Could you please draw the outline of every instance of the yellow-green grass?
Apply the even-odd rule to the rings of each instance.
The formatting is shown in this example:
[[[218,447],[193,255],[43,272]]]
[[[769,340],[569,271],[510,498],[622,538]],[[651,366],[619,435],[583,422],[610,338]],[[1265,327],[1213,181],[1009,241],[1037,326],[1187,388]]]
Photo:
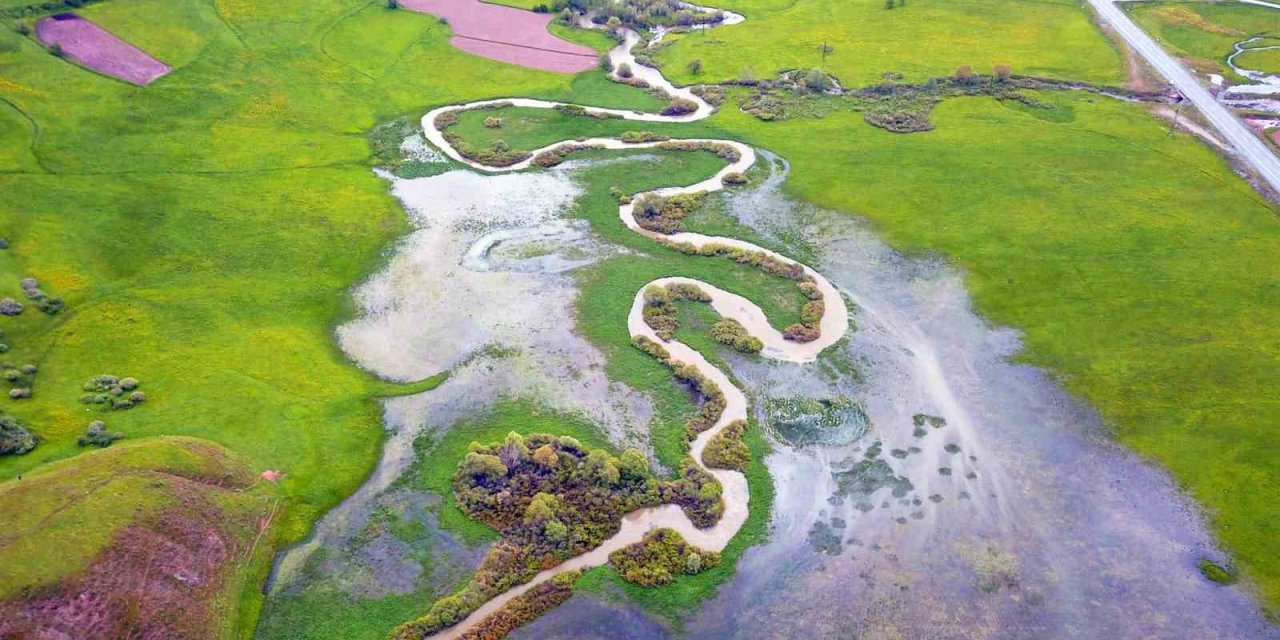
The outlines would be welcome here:
[[[36,276],[48,292],[67,298],[67,310],[51,319],[32,308],[18,318],[0,318],[0,328],[14,348],[4,359],[40,365],[34,399],[4,405],[46,439],[32,454],[0,460],[0,478],[28,474],[42,464],[80,454],[74,440],[95,417],[132,439],[164,434],[206,437],[243,455],[254,470],[282,469],[285,505],[249,572],[262,579],[271,550],[303,536],[317,516],[356,488],[377,460],[382,434],[377,397],[404,391],[356,370],[334,346],[331,328],[349,314],[346,291],[376,267],[390,243],[407,230],[404,215],[370,167],[365,132],[377,123],[401,115],[417,116],[435,105],[501,95],[532,95],[640,108],[655,102],[642,92],[606,81],[597,73],[570,76],[526,70],[458,52],[448,44],[448,27],[425,15],[384,9],[384,3],[340,1],[263,3],[196,0],[149,13],[128,2],[96,4],[93,17],[181,67],[148,88],[131,87],[60,60],[10,29],[0,30],[0,236],[12,245],[0,253],[0,297],[20,296],[18,278]],[[101,414],[77,403],[84,381],[102,372],[139,378],[150,399],[132,411]],[[251,634],[260,597],[254,580],[246,584],[242,612],[231,621],[238,636]],[[4,589],[28,586],[15,574]],[[101,527],[89,513],[82,526]]]
[[[245,526],[271,514],[273,485],[259,481],[245,459],[209,441],[190,438],[167,437],[125,442],[69,460],[50,463],[23,477],[0,483],[0,506],[7,515],[0,545],[0,598],[12,597],[22,590],[52,585],[67,576],[76,574],[107,548],[122,528],[142,518],[180,505],[178,492],[195,491],[220,509],[228,529],[224,534],[241,537],[235,544],[248,543],[254,529]],[[250,584],[255,572],[242,559],[250,554],[240,554],[234,564],[225,568],[228,577],[217,601],[212,603],[214,626],[225,632],[236,621],[239,591]],[[270,556],[265,546],[252,554],[259,563]]]
[[[1265,34],[1280,35],[1280,12],[1270,8],[1233,2],[1216,3],[1196,2],[1137,2],[1124,3],[1124,7],[1144,30],[1173,53],[1196,61],[1198,65],[1220,73],[1234,75],[1225,63],[1225,58],[1234,51],[1234,44],[1252,36]]]
[[[1270,74],[1280,75],[1280,49],[1258,49],[1260,50],[1246,52],[1237,57],[1235,61],[1236,65],[1244,69],[1255,70]],[[1265,45],[1280,45],[1280,39],[1266,41]]]
[[[748,69],[757,78],[771,77],[780,70],[817,67],[835,75],[846,87],[878,82],[886,71],[898,72],[915,81],[949,75],[962,65],[971,65],[977,73],[991,73],[996,64],[1010,64],[1016,73],[1116,84],[1124,79],[1118,53],[1098,31],[1083,8],[1073,0],[912,0],[889,11],[882,0],[729,0],[717,5],[746,15],[745,23],[709,31],[672,36],[673,43],[657,55],[668,78],[679,84],[737,79]],[[701,74],[691,74],[687,66],[696,59],[702,62]],[[833,48],[824,61],[821,49],[824,43]]]

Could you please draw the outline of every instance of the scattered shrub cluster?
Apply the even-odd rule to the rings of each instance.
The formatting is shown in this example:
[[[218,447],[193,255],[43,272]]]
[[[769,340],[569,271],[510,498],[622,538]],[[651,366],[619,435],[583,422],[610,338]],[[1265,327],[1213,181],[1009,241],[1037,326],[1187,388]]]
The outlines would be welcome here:
[[[650,530],[641,541],[611,553],[609,557],[610,565],[624,580],[643,586],[654,586],[670,584],[678,574],[694,575],[716,566],[721,562],[719,552],[703,550],[687,543],[677,531],[669,528]]]
[[[704,193],[682,194],[667,197],[650,192],[642,195],[634,201],[633,215],[638,225],[647,230],[669,235],[683,230],[683,219],[699,205],[703,197]]]
[[[698,9],[677,0],[554,0],[550,8],[557,12],[573,14],[589,14],[593,23],[613,27],[626,26],[637,31],[646,30],[656,27],[687,28],[699,25],[718,24],[724,20],[724,14],[718,11]]]
[[[83,389],[86,393],[80,397],[80,403],[88,405],[101,405],[106,410],[128,410],[146,401],[146,394],[139,389],[141,383],[137,379],[130,377],[120,378],[115,375],[97,375],[83,385]]]
[[[500,640],[517,628],[537,618],[566,601],[572,596],[574,582],[580,574],[574,570],[557,574],[510,601],[499,610],[459,636],[463,640]]]
[[[510,102],[500,102],[491,104],[441,112],[434,118],[434,125],[440,131],[447,142],[461,155],[469,160],[490,166],[499,167],[511,166],[530,158],[532,154],[528,152],[513,151],[504,140],[495,140],[489,149],[478,149],[460,136],[446,131],[458,122],[458,113],[475,110],[493,110],[506,108],[512,106]]]
[[[710,330],[710,335],[715,341],[728,346],[742,353],[752,354],[757,353],[764,347],[761,340],[748,334],[745,328],[738,321],[731,318],[724,318],[713,325]]]
[[[39,442],[39,437],[31,432],[19,421],[15,418],[6,414],[0,414],[0,455],[23,455],[34,449]]]
[[[799,263],[788,262],[768,252],[744,249],[736,246],[720,243],[708,243],[699,247],[691,243],[664,241],[665,246],[689,255],[716,256],[725,256],[741,264],[747,264],[760,269],[772,275],[797,281],[802,292],[809,300],[801,309],[801,322],[788,327],[782,331],[785,339],[797,342],[810,342],[819,338],[821,334],[820,325],[825,309],[821,293],[811,277]]]
[[[0,374],[10,386],[8,394],[11,399],[17,400],[30,398],[38,369],[35,364],[27,364],[19,367],[13,362],[0,362]],[[0,338],[4,337],[0,333]]]
[[[20,285],[28,299],[34,302],[37,308],[42,312],[48,315],[54,315],[61,311],[64,306],[64,302],[62,298],[57,296],[48,296],[44,291],[39,288],[37,280],[31,277],[27,277],[20,280]]]
[[[629,449],[617,458],[602,450],[588,450],[572,438],[537,433],[524,437],[512,431],[503,442],[486,445],[474,443],[455,471],[452,490],[460,508],[468,515],[497,529],[503,536],[489,551],[474,577],[458,593],[439,599],[423,617],[401,626],[392,636],[399,639],[422,638],[457,622],[496,595],[573,556],[590,551],[618,531],[622,516],[635,509],[671,502],[684,508],[692,521],[703,527],[715,524],[723,510],[719,483],[683,469],[680,479],[659,482],[650,472],[648,459],[639,450]]]
[[[686,300],[706,303],[711,301],[711,296],[695,285],[686,283],[673,283],[665,286],[655,285],[647,287],[644,293],[645,305],[642,312],[646,324],[652,328],[662,340],[670,340],[679,326],[677,301]]]
[[[624,143],[633,144],[656,142],[660,142],[669,140],[669,136],[655,133],[651,131],[627,131],[621,134],[620,138]]]
[[[726,143],[707,141],[674,140],[658,144],[658,148],[670,151],[698,151],[703,150],[711,152],[731,163],[737,163],[741,158],[741,154],[738,149],[731,145]]]
[[[739,172],[728,172],[721,179],[723,185],[739,185],[746,184],[747,180],[743,174]]]
[[[727,425],[708,442],[703,452],[703,461],[708,467],[744,471],[750,461],[750,451],[743,438],[747,424],[744,420],[736,420]]]
[[[686,437],[690,440],[694,439],[698,434],[714,425],[720,418],[726,405],[726,400],[722,390],[713,382],[701,374],[696,367],[673,359],[665,348],[644,336],[634,336],[633,345],[656,359],[670,369],[677,380],[689,386],[692,390],[700,395],[703,401],[697,413],[686,422]]]
[[[111,445],[114,441],[124,438],[123,434],[118,432],[107,432],[105,422],[98,420],[90,422],[87,428],[85,434],[77,438],[77,445],[82,447],[87,446],[106,447]]]

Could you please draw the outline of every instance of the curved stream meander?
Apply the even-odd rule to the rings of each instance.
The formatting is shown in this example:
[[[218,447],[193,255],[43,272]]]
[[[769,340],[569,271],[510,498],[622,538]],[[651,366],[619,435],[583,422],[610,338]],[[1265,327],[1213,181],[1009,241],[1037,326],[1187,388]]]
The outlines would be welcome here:
[[[722,317],[734,319],[765,344],[761,354],[770,359],[800,363],[813,361],[818,354],[843,338],[849,325],[848,313],[840,293],[820,273],[801,265],[820,291],[825,304],[820,337],[810,342],[790,342],[769,323],[762,309],[747,299],[704,282],[688,278],[670,277],[654,280],[637,291],[627,320],[630,333],[662,344],[674,360],[694,367],[723,391],[727,405],[715,425],[698,435],[690,444],[690,457],[701,466],[705,445],[729,424],[749,418],[747,397],[719,368],[712,365],[699,352],[676,340],[664,340],[644,321],[644,288],[679,283],[694,284],[710,295],[712,308]],[[680,507],[671,504],[634,511],[626,516],[619,531],[593,550],[538,573],[534,578],[493,598],[458,623],[430,637],[440,639],[455,638],[536,585],[563,571],[587,569],[607,563],[609,554],[640,541],[646,532],[656,528],[672,528],[695,546],[714,551],[722,551],[746,521],[750,497],[746,477],[740,472],[721,469],[706,469],[721,483],[724,513],[716,524],[707,528],[697,528]],[[659,147],[662,143],[626,143],[616,138],[594,138],[556,142],[533,151],[531,158],[500,169],[473,161],[458,153],[437,126],[437,118],[444,113],[504,104],[527,108],[554,109],[566,103],[521,98],[478,101],[441,107],[426,113],[421,122],[427,140],[455,161],[485,172],[514,172],[529,168],[538,154],[569,144],[604,149],[642,149]],[[691,122],[711,116],[714,107],[688,89],[675,87],[656,70],[637,63],[632,52],[640,37],[629,30],[622,43],[608,54],[616,69],[625,63],[650,86],[695,103],[698,109],[688,114],[673,116],[585,106],[589,114],[611,115],[626,120],[648,122]],[[665,196],[716,192],[723,188],[723,178],[730,173],[743,174],[757,162],[753,148],[735,141],[685,138],[678,141],[729,145],[739,156],[710,178],[691,185],[666,187],[647,192]],[[686,243],[698,248],[714,243],[768,254],[789,263],[799,263],[746,241],[687,232],[663,234],[642,228],[635,219],[631,202],[619,206],[619,218],[632,231],[660,242]],[[737,24],[742,18],[732,13],[722,24]],[[632,203],[643,194],[632,194]]]
[[[706,182],[659,191],[719,190],[721,175],[756,165],[751,185],[708,195],[702,207],[720,208],[772,246],[803,259],[829,299],[821,343],[782,342],[753,303],[716,289],[716,311],[739,320],[766,343],[766,358],[723,353],[737,384],[684,344],[665,343],[670,352],[717,382],[730,403],[715,428],[751,412],[775,444],[765,463],[775,487],[768,540],[739,556],[732,578],[708,601],[690,604],[682,635],[700,638],[1200,638],[1280,638],[1244,590],[1208,583],[1196,569],[1200,557],[1224,561],[1197,508],[1163,472],[1112,443],[1097,417],[1043,371],[1011,361],[1022,348],[1016,331],[992,326],[972,310],[961,273],[934,256],[901,256],[848,213],[821,211],[784,196],[788,164],[766,151],[731,143],[741,158]],[[386,176],[415,225],[386,268],[355,290],[361,317],[339,328],[340,346],[363,366],[391,380],[413,380],[450,369],[450,380],[435,391],[385,401],[389,438],[377,470],[362,488],[317,524],[314,539],[283,556],[258,638],[332,637],[332,628],[301,630],[289,614],[317,615],[306,594],[339,594],[334,616],[358,618],[392,595],[428,605],[473,573],[486,548],[459,540],[435,518],[439,497],[409,483],[417,436],[440,437],[509,397],[532,398],[556,411],[584,416],[616,445],[648,447],[646,429],[655,411],[644,394],[605,377],[606,356],[572,327],[579,283],[564,271],[628,251],[596,236],[585,222],[562,217],[582,191],[572,176],[614,163],[631,171],[660,172],[663,159],[642,152],[567,163],[548,171],[493,169],[462,160],[432,125],[438,112],[497,102],[552,109],[556,103],[518,99],[445,106],[424,118],[424,131],[442,151],[472,168],[414,180]],[[724,485],[725,514],[714,528],[699,531],[673,506],[636,511],[607,543],[501,595],[437,637],[453,637],[554,572],[605,563],[609,551],[638,539],[651,526],[673,526],[696,545],[720,550],[742,525],[751,496],[739,473],[711,470]],[[557,637],[652,640],[681,636],[635,606],[582,593],[512,634],[513,640]],[[790,430],[796,403],[846,399],[854,403],[820,441]],[[711,108],[685,90],[668,86],[657,71],[631,63],[635,74],[699,105],[698,112],[677,118],[601,109],[637,121],[687,121],[708,116]],[[428,539],[400,540],[377,524],[385,511],[422,526]],[[638,315],[639,290],[627,322],[632,335],[653,336]],[[915,414],[945,417],[945,427],[913,428]],[[859,330],[846,333],[844,298],[857,310]],[[636,36],[609,54],[616,65],[629,59]],[[635,233],[650,237],[622,206],[618,218]],[[603,138],[588,142],[607,149],[645,148]],[[492,343],[518,355],[482,355]],[[696,460],[714,429],[692,444]],[[405,614],[385,619],[386,628],[405,620]]]

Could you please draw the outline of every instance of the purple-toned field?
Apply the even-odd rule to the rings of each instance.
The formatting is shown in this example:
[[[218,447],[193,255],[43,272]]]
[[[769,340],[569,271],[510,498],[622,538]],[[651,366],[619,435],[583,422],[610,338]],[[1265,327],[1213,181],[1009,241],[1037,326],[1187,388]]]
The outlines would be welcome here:
[[[411,10],[437,16],[447,20],[454,33],[451,44],[459,49],[488,58],[532,68],[550,71],[573,73],[589,70],[598,64],[598,54],[590,48],[564,41],[550,34],[546,28],[552,16],[499,5],[486,4],[477,0],[403,0],[400,5]]]
[[[36,23],[36,37],[46,45],[58,45],[67,58],[95,71],[141,86],[147,85],[170,71],[170,67],[92,22],[76,15],[67,13],[44,18]]]

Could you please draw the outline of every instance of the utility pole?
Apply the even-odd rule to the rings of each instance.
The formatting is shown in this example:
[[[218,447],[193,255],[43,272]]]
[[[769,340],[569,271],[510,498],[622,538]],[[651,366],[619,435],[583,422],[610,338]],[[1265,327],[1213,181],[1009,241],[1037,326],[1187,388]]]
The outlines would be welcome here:
[[[1179,93],[1175,98],[1177,106],[1175,110],[1175,114],[1169,130],[1168,135],[1172,136],[1176,128],[1179,118],[1181,109],[1184,103],[1184,97]]]

